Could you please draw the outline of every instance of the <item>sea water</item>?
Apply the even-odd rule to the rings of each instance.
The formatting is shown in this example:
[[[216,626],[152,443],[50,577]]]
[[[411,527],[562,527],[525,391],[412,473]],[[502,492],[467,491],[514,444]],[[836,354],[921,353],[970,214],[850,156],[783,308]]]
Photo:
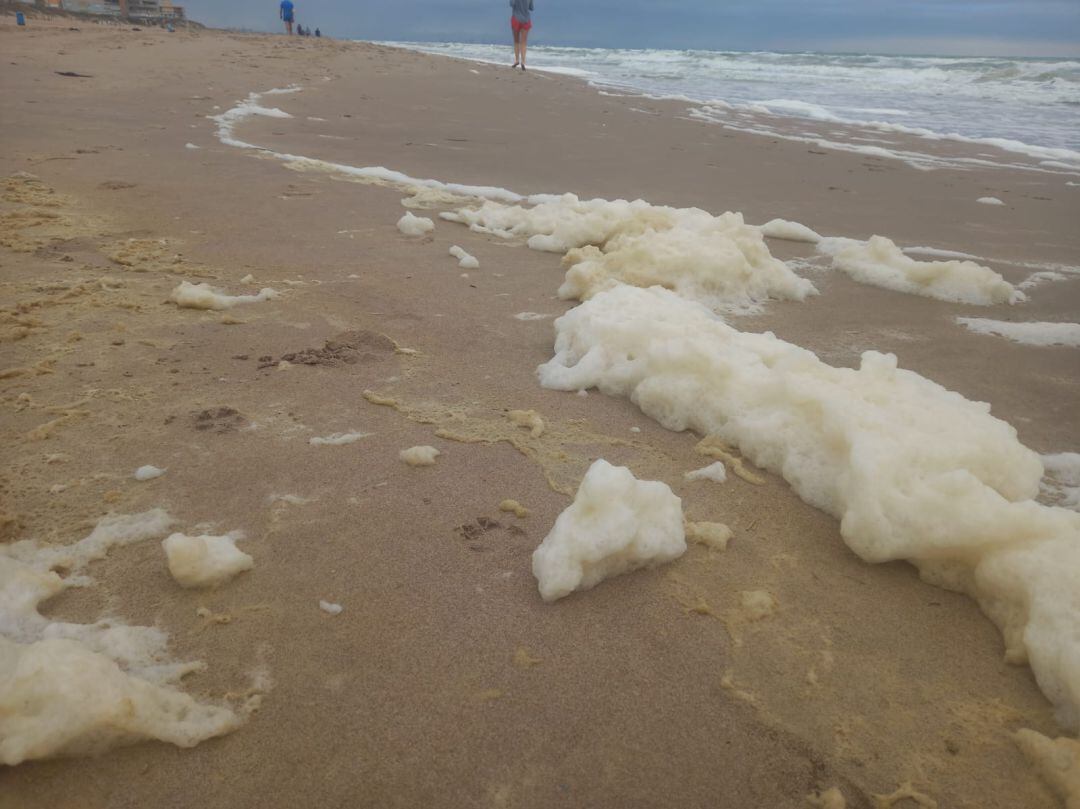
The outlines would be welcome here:
[[[901,133],[997,146],[1044,161],[1058,161],[1080,170],[1080,59],[1057,58],[906,56],[847,54],[649,50],[551,47],[530,47],[531,68],[579,76],[598,88],[656,97],[683,99],[709,107],[783,116],[805,121],[808,134],[827,139],[841,133],[830,133],[830,125],[853,125],[884,133]],[[509,46],[450,43],[387,43],[431,53],[502,64],[509,60]]]

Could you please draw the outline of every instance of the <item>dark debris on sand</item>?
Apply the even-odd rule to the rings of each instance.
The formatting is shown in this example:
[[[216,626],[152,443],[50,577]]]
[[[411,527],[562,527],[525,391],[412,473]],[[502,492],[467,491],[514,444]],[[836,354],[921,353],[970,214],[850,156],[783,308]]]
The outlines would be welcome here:
[[[295,352],[285,354],[278,358],[269,355],[259,356],[259,369],[274,367],[281,361],[300,365],[333,367],[379,361],[394,353],[396,348],[394,341],[384,335],[362,330],[351,330],[342,333],[326,341],[321,348],[310,348]]]

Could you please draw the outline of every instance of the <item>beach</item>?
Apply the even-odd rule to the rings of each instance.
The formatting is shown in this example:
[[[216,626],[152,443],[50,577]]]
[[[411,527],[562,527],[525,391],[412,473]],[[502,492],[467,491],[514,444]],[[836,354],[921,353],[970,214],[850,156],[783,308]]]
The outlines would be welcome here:
[[[742,332],[770,332],[839,368],[857,368],[862,351],[893,352],[899,365],[992,410],[1036,454],[1076,452],[1080,425],[1080,364],[1076,347],[1023,344],[963,328],[956,317],[1077,323],[1080,310],[1080,190],[1073,176],[1030,165],[915,168],[903,161],[730,130],[692,115],[682,101],[601,94],[575,77],[475,63],[365,43],[33,20],[25,31],[3,16],[0,272],[4,291],[0,373],[4,455],[0,492],[3,539],[69,544],[87,535],[103,516],[165,509],[185,534],[240,532],[255,567],[215,590],[184,590],[170,577],[159,541],[133,542],[88,567],[95,586],[66,589],[40,607],[49,619],[89,624],[103,617],[166,631],[171,660],[206,662],[180,688],[202,702],[235,705],[244,722],[189,749],[150,740],[87,756],[32,760],[0,770],[0,806],[807,807],[809,797],[837,788],[849,807],[893,806],[1002,807],[1060,807],[1061,801],[1012,738],[1020,728],[1067,737],[1029,667],[1006,662],[1001,632],[970,597],[926,583],[907,561],[866,564],[843,541],[838,520],[801,499],[782,476],[751,467],[760,485],[730,473],[725,484],[683,478],[711,461],[694,449],[702,435],[665,429],[626,397],[541,387],[535,369],[552,360],[556,319],[579,303],[558,298],[563,256],[438,218],[460,204],[436,193],[405,209],[403,184],[331,167],[384,167],[408,176],[522,194],[564,194],[742,214],[753,226],[781,217],[827,235],[972,254],[1017,289],[1039,271],[1063,277],[1024,287],[1026,302],[979,307],[881,288],[831,268],[811,244],[768,238],[768,250],[813,283],[819,295],[767,302],[725,320]],[[550,604],[539,598],[530,558],[598,457],[672,487],[688,520],[726,523],[734,535],[723,552],[694,544],[673,563],[627,574]],[[178,307],[170,298],[183,282],[267,298],[216,310]],[[436,223],[428,235],[406,237],[396,225],[407,209]],[[429,444],[442,453],[429,467],[403,464],[399,451]],[[943,142],[925,147],[952,158],[994,149]],[[536,436],[506,416],[533,409],[546,425]],[[769,592],[774,607],[759,614],[743,593]],[[225,115],[244,103],[287,113]],[[478,259],[478,268],[459,268],[452,244]],[[166,473],[140,482],[132,472],[151,463]],[[498,508],[508,498],[528,508],[523,518]],[[311,438],[366,434],[321,446]]]

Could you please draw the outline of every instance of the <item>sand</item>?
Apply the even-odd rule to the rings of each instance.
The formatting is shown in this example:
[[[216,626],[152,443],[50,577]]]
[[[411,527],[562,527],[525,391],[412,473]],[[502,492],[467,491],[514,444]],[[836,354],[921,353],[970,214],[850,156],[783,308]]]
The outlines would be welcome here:
[[[758,486],[734,472],[723,485],[685,481],[682,474],[705,465],[694,435],[666,432],[625,399],[542,390],[533,370],[552,356],[552,320],[514,318],[518,313],[562,314],[560,257],[476,234],[417,208],[437,224],[425,237],[403,237],[401,191],[302,171],[220,143],[210,120],[253,92],[299,83],[305,90],[272,101],[293,116],[239,123],[239,139],[289,153],[467,184],[743,212],[747,222],[797,221],[822,234],[966,252],[1017,285],[1042,264],[1079,264],[1078,192],[1058,176],[1017,170],[917,171],[899,163],[733,133],[685,116],[686,104],[600,96],[574,79],[419,56],[370,45],[208,32],[133,31],[65,21],[19,29],[0,16],[0,43],[8,63],[0,80],[0,177],[33,173],[5,183],[0,204],[0,422],[5,450],[0,490],[4,538],[73,542],[106,513],[166,508],[186,534],[243,530],[257,566],[216,591],[185,591],[173,584],[156,543],[121,548],[91,568],[96,588],[66,591],[43,608],[50,617],[86,621],[102,614],[167,630],[176,659],[207,661],[185,689],[206,702],[245,692],[260,669],[273,681],[259,712],[237,731],[188,750],[147,742],[95,757],[30,762],[0,772],[0,806],[492,806],[809,806],[805,796],[839,788],[850,807],[870,807],[905,784],[948,807],[1060,806],[1011,737],[1020,727],[1058,736],[1049,706],[1026,668],[1005,664],[1000,634],[969,599],[922,583],[908,564],[865,565],[843,546],[835,520],[803,503],[774,475]],[[969,307],[858,284],[841,273],[799,269],[822,293],[805,301],[772,301],[737,328],[772,331],[838,365],[853,366],[866,348],[896,352],[901,365],[993,408],[1038,453],[1077,451],[1080,417],[1076,348],[1028,346],[966,332],[955,316],[1077,322],[1080,279],[1049,281],[1026,290],[1031,300],[1013,307]],[[695,543],[674,563],[617,577],[549,606],[538,597],[529,558],[568,503],[581,475],[598,456],[673,487],[690,522],[724,523],[733,534],[723,553]],[[168,297],[181,282],[254,292],[248,274],[282,296],[222,312],[177,308]],[[419,471],[398,460],[399,450],[419,444],[441,450],[437,464]],[[361,427],[371,435],[345,448],[313,447],[308,440]],[[774,257],[814,259],[813,245],[768,240]],[[540,436],[507,420],[512,409],[543,414]],[[452,244],[479,259],[466,279],[448,261]],[[768,592],[776,609],[748,612],[741,593]],[[143,483],[131,476],[148,459],[169,473]],[[497,509],[508,497],[529,506],[526,520]],[[1010,217],[973,201],[988,195],[1007,201]],[[325,598],[348,606],[331,621],[318,605]],[[368,389],[399,406],[380,406],[362,395]]]

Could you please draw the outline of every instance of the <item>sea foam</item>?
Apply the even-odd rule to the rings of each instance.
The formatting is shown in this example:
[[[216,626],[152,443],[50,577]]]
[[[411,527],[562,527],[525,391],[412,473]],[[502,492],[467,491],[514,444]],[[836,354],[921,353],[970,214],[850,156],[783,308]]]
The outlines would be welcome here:
[[[140,514],[105,516],[88,536],[68,546],[44,545],[28,540],[0,546],[0,764],[15,765],[27,760],[62,755],[87,755],[146,739],[157,739],[186,748],[239,727],[243,715],[225,706],[199,702],[176,688],[175,684],[184,674],[204,668],[201,663],[177,663],[168,658],[166,633],[154,627],[132,626],[108,618],[85,624],[57,621],[42,616],[38,606],[67,588],[94,584],[83,572],[90,563],[104,558],[112,548],[161,537],[175,522],[164,510],[154,509]]]
[[[544,387],[570,391],[594,387],[610,395],[626,396],[671,431],[692,430],[738,447],[755,464],[783,476],[803,500],[837,517],[844,541],[868,563],[908,559],[933,583],[970,594],[1003,631],[1009,660],[1030,663],[1041,688],[1055,705],[1061,725],[1075,731],[1080,721],[1080,514],[1035,503],[1044,469],[1038,456],[1018,442],[1014,428],[990,415],[988,405],[972,402],[914,373],[899,369],[894,355],[865,352],[857,369],[829,367],[812,353],[771,335],[739,332],[697,304],[661,288],[641,289],[623,285],[596,295],[556,321],[555,357],[537,370]]]

